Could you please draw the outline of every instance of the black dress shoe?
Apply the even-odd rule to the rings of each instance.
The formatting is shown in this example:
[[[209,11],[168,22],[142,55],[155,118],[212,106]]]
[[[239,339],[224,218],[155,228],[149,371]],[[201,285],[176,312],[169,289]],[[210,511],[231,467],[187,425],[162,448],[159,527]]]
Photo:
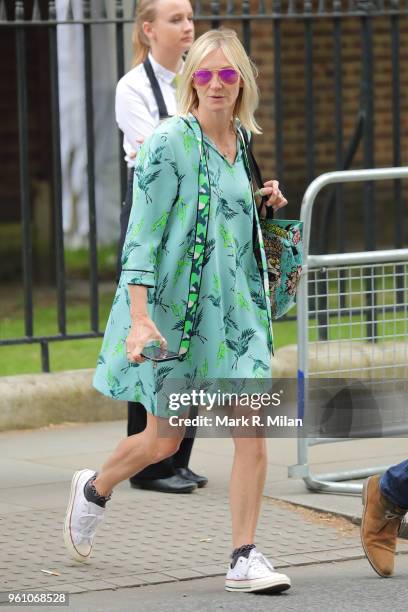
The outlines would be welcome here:
[[[187,467],[188,468],[176,468],[177,474],[187,481],[195,482],[198,488],[202,488],[206,486],[209,480],[204,476],[194,473],[191,469]]]
[[[167,493],[190,493],[196,489],[199,485],[195,482],[182,477],[178,474],[169,477],[156,479],[140,479],[134,478],[130,479],[131,487]]]

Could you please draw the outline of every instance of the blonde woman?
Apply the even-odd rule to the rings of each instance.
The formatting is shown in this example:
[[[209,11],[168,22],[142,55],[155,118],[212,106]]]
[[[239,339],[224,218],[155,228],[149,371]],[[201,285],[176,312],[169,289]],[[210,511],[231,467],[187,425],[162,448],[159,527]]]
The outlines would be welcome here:
[[[203,35],[192,45],[184,68],[180,90],[180,115],[163,123],[144,145],[137,158],[132,210],[122,260],[122,274],[108,323],[94,382],[97,389],[108,395],[133,393],[138,388],[148,412],[147,426],[144,432],[121,442],[98,473],[87,468],[74,474],[65,527],[65,540],[69,553],[80,562],[89,559],[98,522],[103,519],[106,504],[115,486],[136,471],[175,452],[183,436],[182,429],[169,438],[163,435],[163,428],[170,423],[167,407],[159,405],[157,392],[163,382],[192,377],[199,371],[204,378],[249,378],[254,375],[252,355],[264,364],[264,378],[270,377],[270,361],[272,346],[271,317],[265,256],[259,229],[259,220],[247,170],[241,130],[261,132],[254,118],[258,97],[253,67],[235,33],[230,30],[214,30]],[[235,451],[230,486],[233,551],[225,582],[226,590],[242,592],[284,590],[290,587],[290,578],[275,571],[272,565],[256,548],[254,541],[267,465],[265,439],[257,437],[234,438]],[[179,359],[155,365],[141,355],[151,340],[176,352]],[[287,203],[275,180],[264,183],[269,205],[279,209]],[[125,348],[122,354],[115,349],[122,344]]]
[[[175,81],[183,66],[183,55],[190,47],[194,39],[193,11],[189,0],[142,0],[138,2],[133,34],[133,68],[121,78],[117,86],[115,103],[117,124],[124,134],[123,146],[128,167],[129,177],[126,201],[121,212],[121,232],[118,251],[118,280],[121,272],[121,256],[132,204],[133,175],[137,152],[141,142],[151,134],[160,121],[176,113],[176,92]],[[191,470],[189,463],[195,436],[189,436],[184,438],[176,454],[143,469],[129,478],[131,487],[151,490],[159,492],[185,494],[205,486],[208,482],[206,477]],[[146,410],[140,401],[128,401],[128,437],[142,432],[146,426]]]

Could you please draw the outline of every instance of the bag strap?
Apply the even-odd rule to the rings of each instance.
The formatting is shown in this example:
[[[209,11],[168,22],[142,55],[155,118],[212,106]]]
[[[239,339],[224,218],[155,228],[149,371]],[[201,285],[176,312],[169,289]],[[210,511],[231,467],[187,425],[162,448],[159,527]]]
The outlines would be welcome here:
[[[264,183],[260,169],[255,157],[248,139],[247,133],[244,127],[238,130],[244,142],[250,174],[254,182],[258,188],[262,188]],[[266,209],[266,219],[273,219],[273,209],[265,204],[267,197],[262,195],[261,204],[258,211],[261,211],[263,207]]]
[[[150,82],[155,99],[158,107],[160,120],[165,119],[171,117],[168,113],[164,98],[149,58],[147,57],[143,64],[146,74]]]
[[[198,302],[198,297],[200,292],[209,220],[211,191],[206,151],[203,145],[203,135],[202,130],[197,118],[190,113],[187,118],[180,117],[192,131],[197,142],[199,154],[198,185],[198,190],[197,211],[194,242],[194,249],[191,261],[191,268],[189,284],[189,290],[184,321],[182,336],[178,352],[180,356],[185,355],[189,349],[194,329],[197,314]]]
[[[251,145],[248,140],[247,133],[245,129],[241,129],[240,132],[241,133],[245,143],[248,156],[249,165],[250,165],[251,174],[254,178],[258,188],[262,187],[263,183],[262,175],[258,164],[252,150]]]

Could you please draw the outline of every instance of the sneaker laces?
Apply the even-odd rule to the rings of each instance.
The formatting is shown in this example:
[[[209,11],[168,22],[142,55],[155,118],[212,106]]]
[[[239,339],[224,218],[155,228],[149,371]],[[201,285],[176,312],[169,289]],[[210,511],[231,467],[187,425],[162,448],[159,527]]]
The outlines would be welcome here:
[[[261,552],[255,552],[251,557],[250,562],[252,566],[256,569],[264,569],[266,565],[269,570],[274,571],[276,571],[275,570],[272,564],[265,557]]]
[[[91,538],[94,534],[98,523],[101,519],[103,517],[92,513],[82,515],[79,519],[80,534],[87,538]]]

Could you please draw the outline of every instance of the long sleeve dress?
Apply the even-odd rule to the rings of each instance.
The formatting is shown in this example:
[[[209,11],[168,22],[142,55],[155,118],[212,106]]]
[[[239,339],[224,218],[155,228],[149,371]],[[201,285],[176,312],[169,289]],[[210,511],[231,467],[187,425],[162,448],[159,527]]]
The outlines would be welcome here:
[[[112,306],[94,379],[94,386],[103,393],[117,399],[139,401],[155,416],[168,416],[167,412],[158,406],[157,395],[166,379],[186,380],[186,389],[191,387],[196,379],[246,379],[271,377],[270,363],[272,347],[271,318],[266,263],[258,217],[245,164],[245,152],[239,138],[235,162],[231,164],[205,135],[198,144],[198,121],[190,114],[187,119],[175,117],[161,124],[140,150],[135,171],[133,205],[122,257],[122,274]],[[140,365],[127,362],[125,341],[131,325],[128,284],[142,284],[148,287],[148,306],[149,314],[168,343],[168,349],[184,355],[180,360],[164,362],[155,367],[148,359]]]

